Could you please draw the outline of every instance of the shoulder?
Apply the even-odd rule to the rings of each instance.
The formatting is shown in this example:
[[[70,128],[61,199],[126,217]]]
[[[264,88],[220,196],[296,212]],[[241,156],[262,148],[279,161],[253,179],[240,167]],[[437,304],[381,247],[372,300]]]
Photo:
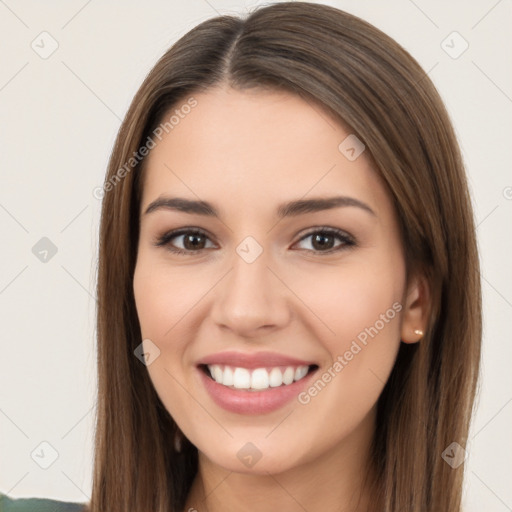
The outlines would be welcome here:
[[[82,503],[76,503],[57,501],[44,498],[18,498],[20,499],[11,498],[1,493],[0,494],[0,512],[86,512],[86,505]]]

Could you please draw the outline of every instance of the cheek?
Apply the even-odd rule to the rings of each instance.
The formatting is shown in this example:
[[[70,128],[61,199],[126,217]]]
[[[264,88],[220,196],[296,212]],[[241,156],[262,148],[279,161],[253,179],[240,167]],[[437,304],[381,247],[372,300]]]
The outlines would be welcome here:
[[[336,426],[333,431],[344,432],[357,424],[375,405],[392,369],[400,343],[401,303],[403,289],[405,282],[405,267],[401,257],[385,259],[377,256],[366,261],[358,260],[357,264],[338,267],[333,273],[311,282],[311,309],[322,312],[322,319],[332,332],[326,334],[326,329],[316,331],[331,359],[320,370],[316,379],[299,400],[308,410],[310,417],[320,416],[327,411],[344,411],[337,417],[332,416],[329,421]]]
[[[139,256],[134,275],[133,287],[142,340],[148,339],[158,347],[159,354],[147,368],[148,373],[157,394],[168,412],[174,417],[188,417],[192,415],[187,410],[187,401],[191,399],[183,389],[185,371],[183,363],[186,354],[187,338],[180,330],[186,325],[187,314],[198,300],[198,293],[192,293],[190,284],[183,283],[182,272],[169,270],[153,260],[145,259],[143,252]]]
[[[167,344],[172,340],[173,344],[179,345],[179,341],[174,334],[188,313],[197,306],[201,298],[211,286],[212,277],[204,276],[195,276],[192,282],[188,273],[182,269],[178,268],[173,269],[167,264],[141,256],[135,269],[133,284],[136,307],[143,337],[157,340],[161,343]]]
[[[393,266],[376,261],[366,263],[362,261],[352,262],[347,260],[346,264],[303,275],[302,280],[296,280],[297,294],[306,298],[305,303],[315,315],[315,328],[317,336],[332,355],[342,352],[348,348],[350,341],[358,337],[363,338],[366,331],[377,323],[378,330],[387,337],[393,333],[393,337],[399,336],[399,302],[402,297],[405,271],[399,259]]]
[[[187,313],[198,298],[190,296],[190,286],[186,287],[179,279],[178,272],[165,271],[155,260],[150,262],[143,257],[138,260],[135,271],[133,283],[135,302],[143,341],[148,339],[158,347],[158,356],[147,368],[150,377],[157,393],[164,404],[169,411],[177,405],[176,394],[179,390],[177,382],[182,382],[184,356],[186,352],[187,338],[180,334],[180,330],[185,323]]]
[[[376,401],[393,366],[400,343],[401,303],[403,288],[405,281],[405,267],[401,258],[383,259],[382,253],[374,258],[347,260],[345,265],[334,268],[324,275],[317,274],[305,284],[310,289],[308,306],[314,311],[318,311],[322,321],[315,330],[318,337],[330,358],[320,372],[319,379],[327,371],[324,381],[329,381],[324,399],[339,404],[350,404],[356,409],[366,410]],[[320,382],[317,391],[325,389]],[[317,392],[312,389],[312,396]]]

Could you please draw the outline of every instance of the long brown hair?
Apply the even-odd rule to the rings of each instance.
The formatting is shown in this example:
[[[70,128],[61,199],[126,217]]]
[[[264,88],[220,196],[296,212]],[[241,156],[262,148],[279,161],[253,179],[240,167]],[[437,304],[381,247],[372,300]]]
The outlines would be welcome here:
[[[134,98],[118,133],[105,180],[100,233],[97,297],[98,389],[97,422],[91,512],[181,511],[197,468],[197,449],[188,442],[179,454],[171,448],[176,425],[156,395],[145,366],[133,355],[142,338],[132,288],[136,257],[143,159],[132,160],[170,110],[196,92],[224,83],[241,90],[255,87],[286,90],[323,106],[364,143],[376,169],[387,185],[399,216],[408,272],[421,271],[429,283],[432,305],[424,338],[417,344],[401,345],[394,369],[379,399],[372,459],[377,477],[373,500],[377,510],[388,512],[459,512],[464,464],[454,469],[442,459],[442,453],[453,441],[465,447],[478,378],[481,336],[481,291],[473,215],[462,159],[450,120],[435,87],[420,66],[400,45],[376,28],[354,16],[328,6],[299,2],[286,2],[259,8],[246,17],[220,16],[201,23],[172,46],[151,70]]]

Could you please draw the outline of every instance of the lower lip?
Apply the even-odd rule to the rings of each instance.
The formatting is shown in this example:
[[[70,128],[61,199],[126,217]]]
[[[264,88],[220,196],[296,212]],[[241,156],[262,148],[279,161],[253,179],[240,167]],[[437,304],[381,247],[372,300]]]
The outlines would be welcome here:
[[[269,413],[279,409],[298,396],[311,379],[316,370],[309,373],[302,379],[291,384],[267,389],[262,391],[257,391],[239,390],[230,388],[218,383],[207,375],[201,368],[198,368],[199,374],[206,389],[215,403],[224,409],[238,414],[255,415]]]

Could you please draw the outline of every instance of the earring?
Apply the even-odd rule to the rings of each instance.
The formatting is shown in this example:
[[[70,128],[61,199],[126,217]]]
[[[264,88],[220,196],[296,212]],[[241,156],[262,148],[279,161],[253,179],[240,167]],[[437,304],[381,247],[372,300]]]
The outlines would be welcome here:
[[[180,453],[182,449],[182,437],[181,433],[179,429],[177,429],[177,430],[174,437],[174,448],[176,452]]]
[[[415,334],[419,336],[423,336],[424,333],[423,332],[421,329],[416,329],[414,330],[414,334]]]

